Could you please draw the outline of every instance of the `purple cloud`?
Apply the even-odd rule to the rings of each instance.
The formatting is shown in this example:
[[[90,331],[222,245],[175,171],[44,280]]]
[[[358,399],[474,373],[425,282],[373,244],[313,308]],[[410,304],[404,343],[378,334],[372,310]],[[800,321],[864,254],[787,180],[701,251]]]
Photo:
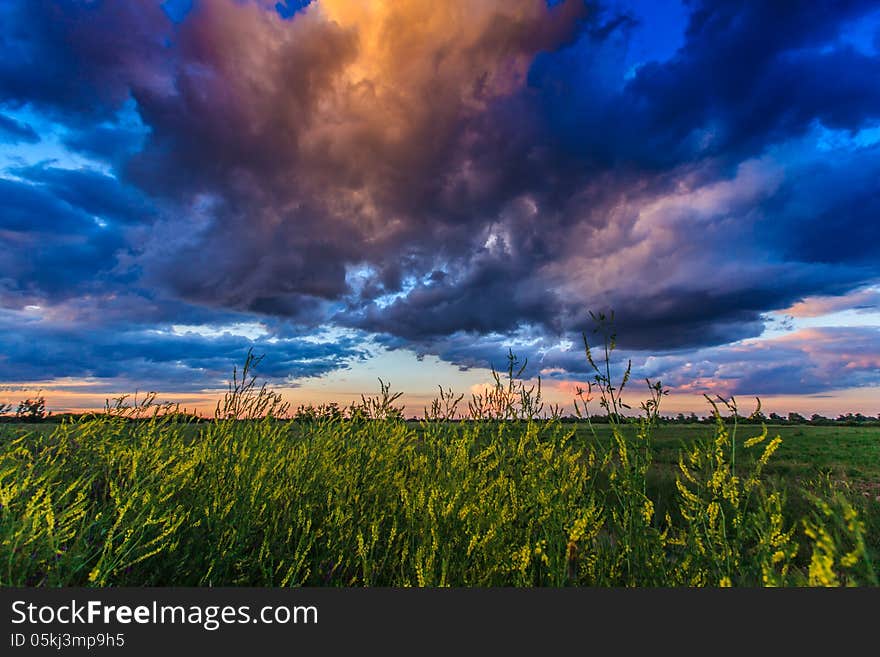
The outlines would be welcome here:
[[[0,11],[0,110],[25,109],[54,126],[61,147],[85,165],[35,160],[4,171],[0,186],[6,204],[0,216],[0,304],[72,308],[80,298],[104,308],[107,317],[130,317],[129,335],[147,335],[161,313],[144,312],[124,300],[143,299],[146,308],[176,308],[188,318],[239,315],[292,325],[304,333],[337,326],[377,335],[390,346],[430,353],[466,366],[487,361],[488,351],[523,333],[551,347],[590,327],[589,310],[615,309],[622,346],[631,350],[714,350],[711,363],[733,357],[724,346],[762,334],[768,314],[812,296],[842,296],[878,281],[878,145],[853,139],[880,122],[879,57],[843,37],[874,8],[871,2],[817,2],[795,9],[767,3],[693,2],[678,48],[631,65],[640,27],[633,14],[575,0],[475,3],[287,3],[226,1],[159,4],[36,1],[8,3]],[[13,141],[35,144],[41,136],[31,127],[0,113],[0,131]],[[750,363],[770,381],[801,381],[784,357],[773,372]],[[820,129],[846,135],[832,156],[818,144]],[[96,318],[94,344],[107,345],[110,321]],[[52,344],[61,343],[61,326],[34,334]],[[9,338],[22,351],[33,325]],[[557,354],[561,370],[578,374],[578,365]],[[334,367],[351,355],[351,345],[341,345]],[[131,348],[150,354],[147,341],[133,340]],[[47,361],[37,359],[47,375],[58,376]],[[795,347],[779,342],[780,359]],[[233,346],[214,341],[215,354]]]

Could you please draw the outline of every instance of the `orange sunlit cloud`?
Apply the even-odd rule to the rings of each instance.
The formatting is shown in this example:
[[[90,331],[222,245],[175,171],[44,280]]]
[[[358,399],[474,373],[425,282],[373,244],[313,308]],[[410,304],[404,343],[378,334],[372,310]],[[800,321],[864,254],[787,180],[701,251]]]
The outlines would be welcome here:
[[[614,309],[620,349],[653,379],[664,379],[680,402],[700,408],[702,393],[749,395],[838,395],[841,405],[863,399],[844,392],[880,387],[880,346],[876,188],[878,179],[876,65],[869,45],[817,36],[874,28],[863,6],[808,10],[779,37],[773,4],[655,10],[645,2],[587,3],[577,0],[476,0],[467,3],[424,0],[225,0],[155,3],[36,3],[23,1],[4,4],[0,29],[0,88],[6,101],[0,114],[0,191],[4,199],[0,233],[0,378],[20,389],[0,391],[8,404],[41,388],[56,409],[100,407],[118,391],[157,388],[170,398],[209,414],[230,370],[252,350],[266,355],[262,373],[294,403],[355,402],[382,377],[393,379],[413,415],[433,397],[438,382],[469,394],[480,390],[513,344],[531,364],[525,377],[543,376],[545,400],[569,405],[589,369],[570,342],[593,327],[590,311]]]
[[[880,307],[880,292],[875,288],[868,288],[845,295],[837,296],[820,296],[807,298],[780,312],[797,318],[810,317],[817,317],[844,310],[861,307],[869,307],[876,308]]]

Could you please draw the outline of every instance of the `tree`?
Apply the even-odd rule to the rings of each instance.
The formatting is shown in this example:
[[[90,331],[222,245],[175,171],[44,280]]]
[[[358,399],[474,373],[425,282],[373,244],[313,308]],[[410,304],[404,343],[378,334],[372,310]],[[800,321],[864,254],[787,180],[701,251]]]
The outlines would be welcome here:
[[[16,413],[16,417],[25,421],[39,421],[45,419],[49,414],[46,409],[45,404],[45,399],[42,395],[31,399],[26,399],[20,402]]]

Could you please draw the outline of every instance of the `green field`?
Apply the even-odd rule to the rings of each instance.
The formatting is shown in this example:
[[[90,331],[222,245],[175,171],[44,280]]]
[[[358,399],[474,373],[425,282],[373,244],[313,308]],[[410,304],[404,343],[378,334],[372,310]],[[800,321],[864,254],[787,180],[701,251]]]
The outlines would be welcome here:
[[[778,435],[784,440],[764,470],[766,474],[791,481],[806,480],[823,473],[830,473],[835,479],[849,482],[862,491],[874,490],[876,495],[880,495],[880,426],[855,427],[851,426],[768,425],[767,430],[772,437]],[[714,435],[714,427],[703,424],[666,425],[660,424],[653,431],[653,463],[658,470],[673,472],[678,469],[678,456],[682,447]],[[0,442],[6,442],[25,434],[50,436],[58,426],[48,423],[12,423],[0,424]],[[585,446],[594,442],[593,434],[583,422],[568,427]],[[606,424],[596,424],[594,428],[597,441],[607,443],[611,438],[611,428]],[[183,434],[195,438],[204,427],[193,423],[180,429]],[[745,425],[739,427],[740,436],[747,437],[760,432],[761,427]],[[635,428],[624,427],[623,431],[632,439],[635,434]],[[418,422],[409,422],[410,426],[418,433]],[[299,431],[297,424],[290,429],[293,436]]]
[[[266,417],[191,424],[172,414],[136,421],[114,413],[70,424],[0,424],[0,584],[7,586],[132,585],[383,586],[715,586],[877,584],[875,567],[880,551],[880,432],[877,428],[773,426],[758,444],[747,447],[745,442],[762,428],[742,425],[732,437],[722,425],[651,426],[625,423],[617,427],[542,421],[412,422],[358,418],[293,422]]]
[[[872,488],[880,495],[880,426],[854,427],[850,426],[768,425],[767,430],[771,436],[781,436],[782,443],[764,470],[768,474],[791,480],[811,478],[823,472],[830,472],[837,479],[850,481],[864,490]],[[712,435],[714,427],[703,424],[686,425],[659,425],[654,432],[654,460],[656,464],[677,467],[678,454],[681,446]],[[761,426],[745,425],[738,428],[741,437],[748,437],[761,431]],[[596,433],[606,441],[610,435],[608,425],[596,425]],[[588,436],[588,431],[582,427],[578,432]]]

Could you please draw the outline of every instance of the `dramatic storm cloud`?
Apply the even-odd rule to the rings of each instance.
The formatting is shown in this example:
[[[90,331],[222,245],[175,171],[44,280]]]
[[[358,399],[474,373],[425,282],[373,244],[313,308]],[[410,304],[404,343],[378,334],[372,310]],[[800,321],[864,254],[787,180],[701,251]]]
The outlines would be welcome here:
[[[497,363],[512,343],[531,354],[533,365],[561,378],[585,374],[579,351],[567,343],[592,326],[589,311],[614,309],[620,345],[633,354],[657,353],[644,369],[683,389],[695,381],[736,381],[726,388],[758,394],[839,389],[835,368],[851,373],[850,386],[876,385],[879,345],[872,327],[797,327],[788,335],[766,334],[778,316],[815,317],[875,304],[880,272],[880,15],[874,2],[672,2],[662,16],[651,3],[517,0],[358,2],[339,0],[282,3],[236,0],[126,3],[23,0],[0,8],[0,195],[1,380],[89,377],[163,382],[162,367],[178,367],[174,386],[209,388],[253,345],[266,352],[271,376],[315,377],[365,357],[356,340],[432,355],[465,368]],[[267,327],[261,338],[215,328],[251,323]],[[202,326],[195,334],[172,328]]]

